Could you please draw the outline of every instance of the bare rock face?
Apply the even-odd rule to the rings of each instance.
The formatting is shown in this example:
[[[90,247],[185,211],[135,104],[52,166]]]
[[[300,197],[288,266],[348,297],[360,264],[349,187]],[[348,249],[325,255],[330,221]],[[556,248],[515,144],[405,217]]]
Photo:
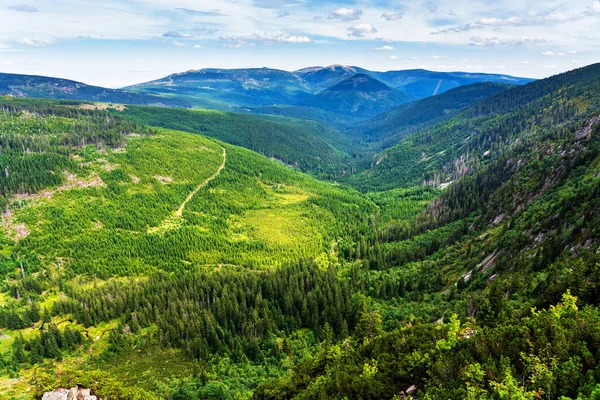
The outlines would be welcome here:
[[[47,392],[43,394],[42,400],[67,400],[67,396],[69,392],[67,389],[64,389],[60,388],[58,389],[57,389],[52,392]]]
[[[79,385],[68,390],[63,388],[59,388],[51,392],[47,392],[43,394],[42,400],[99,400],[96,396],[92,394],[92,390]]]

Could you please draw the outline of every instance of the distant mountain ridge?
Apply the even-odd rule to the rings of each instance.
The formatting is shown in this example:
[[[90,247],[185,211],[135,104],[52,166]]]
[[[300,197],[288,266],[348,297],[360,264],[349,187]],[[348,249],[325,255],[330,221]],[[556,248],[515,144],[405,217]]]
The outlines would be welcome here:
[[[403,104],[398,107],[362,121],[352,127],[356,131],[362,135],[367,142],[377,142],[381,149],[397,143],[411,134],[433,123],[438,123],[455,115],[467,107],[472,105],[481,100],[514,87],[514,85],[488,82],[482,82],[458,87],[438,95]]]
[[[20,97],[29,97],[175,107],[213,109],[231,111],[248,111],[253,108],[279,106],[303,107],[297,114],[313,114],[307,107],[361,119],[371,117],[405,103],[445,92],[457,87],[482,82],[511,83],[517,85],[527,83],[533,80],[505,75],[458,72],[440,72],[416,70],[377,72],[353,66],[332,65],[325,67],[311,67],[290,71],[268,68],[228,69],[208,68],[171,74],[163,78],[119,89],[108,89],[65,79],[29,75],[9,74],[0,74],[0,93]]]
[[[337,85],[355,76],[368,77],[385,86],[402,94],[403,102],[419,99],[442,93],[457,87],[482,82],[509,83],[517,85],[528,83],[533,79],[505,75],[459,72],[440,72],[420,70],[389,71],[385,72],[371,71],[355,66],[333,65],[324,67],[318,66],[289,71],[267,68],[229,69],[202,69],[172,74],[160,79],[127,87],[125,89],[142,93],[179,95],[199,106],[224,109],[281,105],[299,105],[319,107],[319,98],[315,98],[315,103],[310,104],[314,96],[328,90],[338,91]]]
[[[132,93],[128,91],[119,89],[110,89],[89,85],[79,82],[66,79],[31,75],[0,73],[0,94],[11,95],[17,97],[28,97],[86,101],[91,101],[145,105],[180,107],[191,107],[190,103],[182,99],[160,97],[142,93]]]

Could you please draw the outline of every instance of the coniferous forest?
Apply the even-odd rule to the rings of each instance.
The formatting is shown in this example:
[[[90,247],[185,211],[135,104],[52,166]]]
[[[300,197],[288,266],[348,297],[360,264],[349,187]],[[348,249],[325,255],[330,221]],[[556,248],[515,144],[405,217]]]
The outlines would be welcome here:
[[[102,399],[495,399],[600,400],[600,63],[518,86],[494,83],[467,85],[362,120],[317,118],[303,107],[269,113],[207,111],[0,96],[0,398],[41,399],[44,393],[61,387],[86,386]]]

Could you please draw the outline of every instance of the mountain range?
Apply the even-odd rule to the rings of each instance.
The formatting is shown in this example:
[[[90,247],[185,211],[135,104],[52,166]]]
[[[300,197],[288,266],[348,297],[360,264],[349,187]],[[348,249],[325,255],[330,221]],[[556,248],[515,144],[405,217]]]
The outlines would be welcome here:
[[[0,74],[0,94],[34,97],[176,107],[195,107],[236,111],[246,111],[259,107],[272,106],[309,107],[357,118],[367,118],[407,102],[442,93],[455,87],[481,82],[493,82],[520,85],[532,80],[503,75],[455,72],[438,72],[419,70],[376,72],[357,67],[334,65],[326,67],[310,67],[291,72],[267,68],[237,69],[202,69],[173,74],[163,78],[118,89],[106,89],[63,79],[11,74]],[[358,80],[355,76],[361,77],[363,83],[357,86],[351,83]],[[339,90],[345,87],[345,80],[352,90]],[[297,110],[287,110],[292,113]]]

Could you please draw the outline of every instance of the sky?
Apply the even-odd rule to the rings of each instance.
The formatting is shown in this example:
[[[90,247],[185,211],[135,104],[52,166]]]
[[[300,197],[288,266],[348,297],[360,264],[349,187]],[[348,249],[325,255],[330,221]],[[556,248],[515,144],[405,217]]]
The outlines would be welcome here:
[[[32,74],[67,78],[95,85],[115,88],[147,81],[190,69],[266,67],[290,70],[311,66],[336,64],[353,65],[379,71],[421,68],[440,71],[486,72],[541,78],[600,61],[600,0],[478,0],[425,0],[421,1],[361,0],[352,1],[306,0],[0,0],[0,72]]]

